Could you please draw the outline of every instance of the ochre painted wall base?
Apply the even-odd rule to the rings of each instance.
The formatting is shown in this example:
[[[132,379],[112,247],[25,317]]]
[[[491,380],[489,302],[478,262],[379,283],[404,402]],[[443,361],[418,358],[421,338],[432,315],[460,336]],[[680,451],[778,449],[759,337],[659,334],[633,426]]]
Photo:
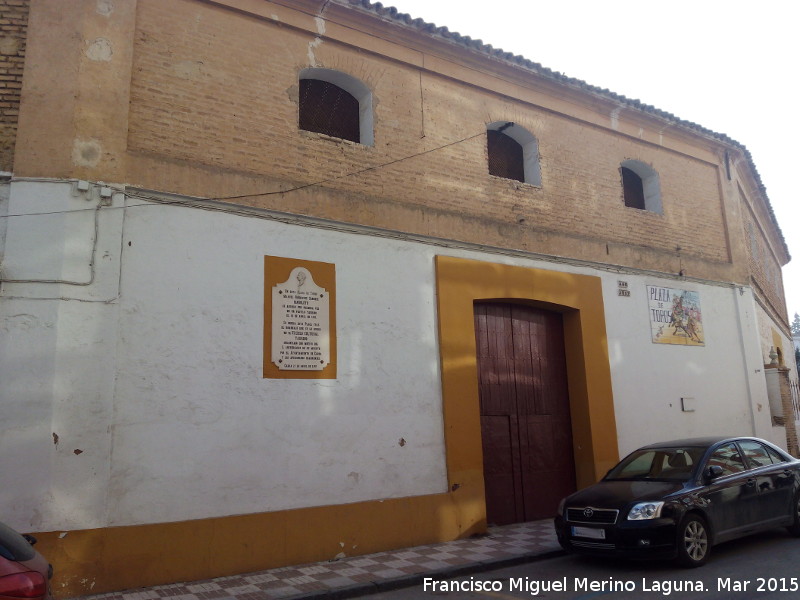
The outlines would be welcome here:
[[[54,594],[62,598],[175,582],[196,580],[332,559],[340,555],[354,556],[390,549],[453,540],[486,531],[483,500],[468,499],[462,490],[452,492],[433,495],[179,522],[60,532],[36,533],[38,550],[55,566]]]

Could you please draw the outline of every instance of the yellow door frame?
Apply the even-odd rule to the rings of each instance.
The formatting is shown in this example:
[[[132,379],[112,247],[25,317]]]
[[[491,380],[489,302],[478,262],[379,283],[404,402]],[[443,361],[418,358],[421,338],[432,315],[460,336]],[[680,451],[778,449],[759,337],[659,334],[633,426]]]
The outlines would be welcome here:
[[[595,482],[618,461],[618,448],[601,281],[599,277],[442,256],[436,256],[437,298],[447,470],[450,490],[459,490],[461,499],[479,510],[485,520],[485,507],[476,348],[474,329],[474,303],[479,300],[519,301],[559,311],[563,313],[565,346],[577,485],[581,488]]]

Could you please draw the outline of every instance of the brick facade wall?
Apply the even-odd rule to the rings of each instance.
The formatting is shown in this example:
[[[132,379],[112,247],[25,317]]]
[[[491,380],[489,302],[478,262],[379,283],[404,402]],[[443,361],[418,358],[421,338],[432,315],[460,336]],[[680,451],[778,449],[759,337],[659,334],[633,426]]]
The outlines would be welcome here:
[[[781,266],[774,249],[769,243],[769,236],[764,232],[764,228],[769,226],[769,220],[764,210],[756,209],[740,187],[738,191],[741,205],[746,208],[743,212],[743,236],[746,242],[748,265],[751,279],[755,284],[756,288],[763,298],[784,321],[786,313],[785,293],[783,285]]]
[[[719,166],[590,124],[543,111],[535,106],[427,73],[327,40],[314,44],[314,36],[271,22],[183,0],[168,3],[139,0],[131,93],[128,149],[209,166],[267,176],[259,191],[280,190],[323,180],[333,196],[306,201],[308,192],[259,197],[262,206],[432,235],[548,252],[547,246],[536,242],[541,235],[563,235],[578,244],[587,239],[603,242],[595,248],[595,260],[607,261],[607,243],[676,254],[677,245],[683,255],[723,263],[729,260],[717,170]],[[362,80],[374,93],[375,146],[334,141],[298,130],[297,73],[310,64],[312,54],[317,66],[340,70]],[[510,119],[538,137],[543,186],[536,187],[490,176],[487,170],[485,124]],[[619,166],[626,159],[638,159],[653,166],[660,175],[664,215],[628,208],[623,205]],[[396,211],[393,222],[382,221],[379,213],[388,214]],[[378,168],[349,177],[370,166]]]
[[[763,213],[767,201],[754,186],[752,163],[744,159],[732,182],[725,172],[725,156],[741,154],[722,138],[581,85],[540,74],[511,60],[499,59],[339,2],[260,2],[177,0],[80,1],[67,13],[58,0],[40,0],[31,12],[26,86],[35,91],[22,102],[14,168],[16,176],[77,178],[128,183],[142,188],[231,201],[240,204],[428,236],[702,279],[747,284],[751,281],[742,206],[735,185],[742,180],[754,206]],[[367,146],[300,130],[298,123],[299,72],[311,66],[341,71],[363,82],[373,93],[374,144]],[[530,185],[488,175],[485,125],[511,120],[538,138],[542,185]],[[620,163],[631,159],[648,164],[660,175],[662,214],[624,207]],[[777,227],[760,213],[756,215],[780,263],[786,254]],[[47,57],[64,57],[57,71]]]
[[[29,4],[30,0],[0,0],[0,171],[13,171],[14,150],[24,63]]]

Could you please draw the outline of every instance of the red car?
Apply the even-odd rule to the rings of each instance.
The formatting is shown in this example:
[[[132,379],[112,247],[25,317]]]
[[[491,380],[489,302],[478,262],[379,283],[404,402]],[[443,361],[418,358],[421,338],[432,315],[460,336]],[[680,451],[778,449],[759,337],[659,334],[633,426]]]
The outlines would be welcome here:
[[[34,549],[33,544],[37,541],[31,536],[27,535],[23,536],[0,521],[0,600],[51,600],[50,580],[52,576],[52,567],[43,556]]]

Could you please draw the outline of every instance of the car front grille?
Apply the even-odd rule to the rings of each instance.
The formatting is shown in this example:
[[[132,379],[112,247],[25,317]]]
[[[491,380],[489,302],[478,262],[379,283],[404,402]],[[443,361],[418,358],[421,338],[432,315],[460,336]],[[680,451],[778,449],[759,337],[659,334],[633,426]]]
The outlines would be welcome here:
[[[577,523],[610,524],[615,524],[619,511],[615,509],[597,509],[588,507],[582,508],[568,508],[566,512],[567,521]]]
[[[582,541],[574,540],[574,539],[569,541],[573,546],[577,546],[587,548],[601,550],[615,550],[615,545],[610,543],[596,542]]]

